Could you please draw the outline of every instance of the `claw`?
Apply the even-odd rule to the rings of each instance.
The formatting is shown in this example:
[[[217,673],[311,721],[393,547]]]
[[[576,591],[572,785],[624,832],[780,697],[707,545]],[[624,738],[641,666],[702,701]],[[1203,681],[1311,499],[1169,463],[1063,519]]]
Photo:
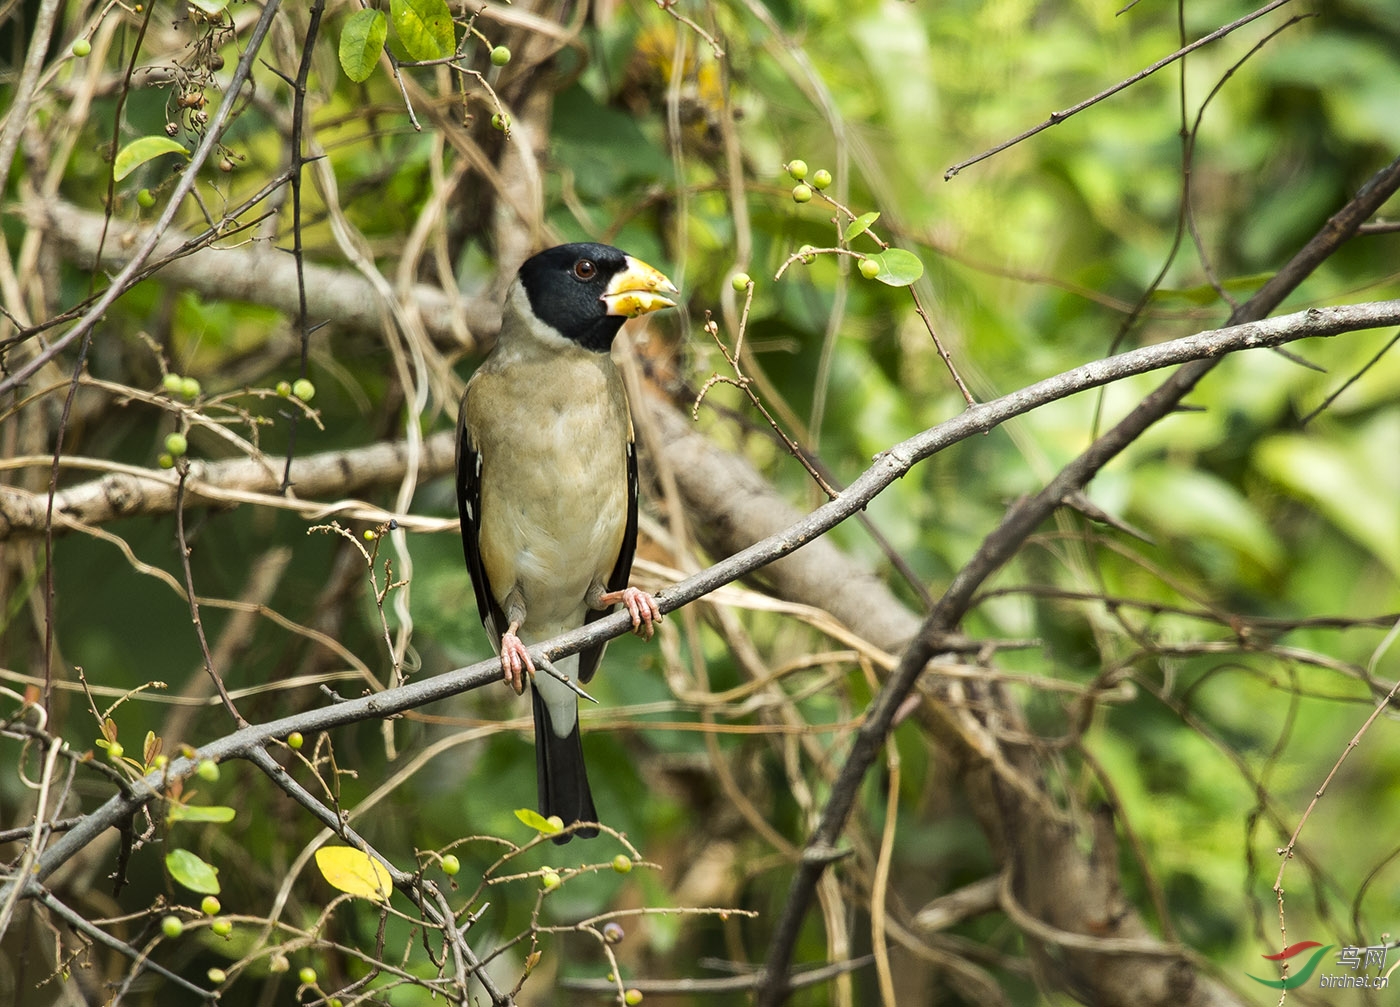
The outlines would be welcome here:
[[[662,614],[654,597],[648,593],[630,586],[619,591],[609,592],[600,596],[599,601],[600,608],[621,602],[627,609],[630,614],[634,633],[645,640],[650,640],[655,632],[654,624],[662,620]]]
[[[524,692],[524,673],[528,672],[533,678],[535,671],[533,661],[527,649],[515,632],[518,627],[513,625],[501,638],[500,659],[504,679],[513,689],[518,696]]]

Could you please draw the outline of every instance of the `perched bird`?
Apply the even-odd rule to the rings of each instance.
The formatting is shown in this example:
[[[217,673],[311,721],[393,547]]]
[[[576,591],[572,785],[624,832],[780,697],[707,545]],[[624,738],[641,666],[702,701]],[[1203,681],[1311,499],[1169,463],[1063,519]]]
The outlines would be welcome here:
[[[656,269],[608,245],[581,243],[549,248],[526,261],[507,292],[498,343],[468,383],[458,415],[457,490],[464,550],[480,613],[507,680],[519,695],[527,673],[532,684],[539,808],[543,817],[557,815],[566,824],[598,821],[583,761],[576,692],[544,670],[537,674],[527,647],[606,615],[620,601],[630,612],[635,633],[649,639],[661,614],[652,596],[628,584],[637,538],[638,478],[633,429],[624,383],[608,352],[625,319],[675,305],[678,289]],[[589,683],[605,651],[601,644],[556,662],[555,667],[574,683]],[[576,834],[591,838],[598,830],[580,828]]]

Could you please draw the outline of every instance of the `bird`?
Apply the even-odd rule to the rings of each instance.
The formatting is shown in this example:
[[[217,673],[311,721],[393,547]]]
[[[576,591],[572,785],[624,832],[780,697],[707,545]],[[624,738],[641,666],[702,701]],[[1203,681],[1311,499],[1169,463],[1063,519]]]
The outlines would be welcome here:
[[[634,633],[649,640],[662,614],[653,596],[628,584],[637,541],[638,473],[633,424],[625,385],[609,351],[625,320],[676,305],[679,291],[662,272],[612,246],[575,242],[546,249],[526,260],[506,292],[498,342],[468,381],[459,410],[455,482],[464,552],[480,615],[507,682],[521,695],[528,677],[532,695],[539,811],[546,819],[557,815],[565,826],[598,821],[586,772],[578,719],[578,693],[545,671],[537,674],[529,647],[606,615],[620,602],[630,613]],[[554,664],[575,686],[588,683],[599,667],[606,644],[598,644]],[[556,843],[598,835],[597,827],[585,824],[553,836]]]

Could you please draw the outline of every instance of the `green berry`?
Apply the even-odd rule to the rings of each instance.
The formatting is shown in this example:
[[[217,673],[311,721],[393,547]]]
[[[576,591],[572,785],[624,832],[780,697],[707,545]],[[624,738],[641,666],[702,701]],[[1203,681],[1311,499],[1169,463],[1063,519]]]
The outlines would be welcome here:
[[[441,859],[441,868],[444,874],[450,876],[454,876],[460,872],[460,862],[458,857],[452,854],[446,854]]]
[[[73,55],[78,58],[86,58],[91,52],[91,44],[86,38],[78,38],[72,43],[71,50]]]
[[[107,756],[109,760],[115,762],[121,759],[124,754],[124,747],[119,741],[111,741],[107,749]]]
[[[872,258],[861,258],[858,268],[862,276],[868,279],[873,279],[879,275],[881,271],[881,266],[879,262]]]
[[[811,244],[804,244],[799,248],[798,253],[800,260],[803,264],[810,264],[815,261],[816,255],[816,249]]]
[[[155,204],[155,197],[148,188],[143,188],[138,191],[136,199],[139,206],[144,209],[151,209]]]
[[[214,984],[223,984],[227,979],[227,974],[223,969],[217,968],[210,968],[206,974],[209,981]]]
[[[509,114],[499,114],[493,114],[491,120],[491,124],[493,128],[499,131],[504,132],[508,131],[510,126],[510,118]]]
[[[808,171],[808,165],[804,160],[798,159],[793,159],[787,164],[786,169],[791,178],[799,182],[806,178]]]
[[[162,382],[162,386],[166,392],[173,396],[182,394],[184,378],[180,375],[172,372],[164,375]]]
[[[314,968],[307,966],[301,968],[298,973],[298,977],[300,982],[306,985],[313,985],[317,980],[317,974]]]
[[[374,542],[377,538],[377,532],[373,529],[366,529],[363,534],[363,536],[366,542]]]
[[[203,759],[198,764],[196,771],[198,776],[206,782],[211,783],[215,782],[219,779],[220,771],[217,763],[210,759]]]
[[[626,854],[617,854],[612,861],[612,867],[614,871],[620,874],[628,874],[632,869],[633,865],[631,860]]]
[[[163,770],[168,764],[168,757],[163,754],[158,754],[153,760],[152,765],[159,770]]]
[[[193,400],[199,397],[201,390],[201,386],[199,381],[192,377],[183,377],[181,380],[180,394],[187,400]]]
[[[633,988],[626,991],[624,995],[624,1002],[630,1007],[635,1007],[644,999],[643,994],[639,989]]]
[[[174,457],[168,453],[162,453],[157,457],[158,465],[163,469],[168,469],[173,468],[175,461]]]
[[[294,750],[298,750],[304,745],[304,738],[301,732],[294,731],[289,734],[287,738],[287,744]]]
[[[178,917],[173,915],[166,915],[161,922],[161,929],[163,934],[168,938],[173,939],[178,937],[182,934],[184,927],[182,920]]]
[[[561,877],[557,872],[549,871],[542,875],[542,886],[547,892],[556,888],[561,884]]]
[[[822,190],[826,189],[831,183],[833,179],[831,173],[825,169],[818,169],[812,176],[811,184],[815,189]]]
[[[206,895],[201,902],[201,911],[208,916],[213,916],[219,913],[221,909],[221,904],[218,898],[212,895]]]
[[[165,437],[164,444],[167,452],[173,457],[177,458],[184,455],[188,449],[187,439],[184,434],[177,432],[172,432]]]
[[[230,936],[233,929],[233,925],[232,921],[225,919],[213,921],[210,925],[211,931],[218,936],[226,938]]]
[[[813,189],[804,183],[799,183],[793,187],[791,195],[795,203],[804,204],[811,201],[813,194]]]
[[[562,818],[557,815],[551,815],[545,820],[553,827],[555,832],[561,831],[563,829],[564,825]]]
[[[741,293],[746,292],[748,288],[753,282],[750,276],[745,272],[737,272],[731,279],[731,285],[734,290]]]
[[[292,386],[290,382],[285,380],[281,380],[275,385],[276,394],[282,397],[290,397],[292,393]]]
[[[490,60],[493,65],[500,67],[507,65],[511,59],[511,52],[505,45],[497,45],[491,51],[490,56]]]
[[[312,400],[316,393],[316,389],[313,383],[307,378],[298,378],[292,385],[292,392],[296,397],[304,402],[308,402]]]
[[[343,1007],[343,1001],[337,997],[332,997],[327,1000],[327,1007]]]

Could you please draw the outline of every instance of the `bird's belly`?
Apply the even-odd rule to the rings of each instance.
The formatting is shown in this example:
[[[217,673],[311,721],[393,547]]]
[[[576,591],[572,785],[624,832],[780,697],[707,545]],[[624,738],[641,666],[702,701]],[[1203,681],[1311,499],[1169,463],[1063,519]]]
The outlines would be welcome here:
[[[587,414],[538,402],[520,420],[510,441],[494,456],[483,456],[482,557],[494,593],[503,605],[513,590],[518,590],[527,612],[520,633],[523,640],[542,639],[583,623],[589,586],[607,581],[620,551],[628,514],[627,431],[612,415]],[[504,479],[491,476],[486,467],[503,466],[508,474]]]

